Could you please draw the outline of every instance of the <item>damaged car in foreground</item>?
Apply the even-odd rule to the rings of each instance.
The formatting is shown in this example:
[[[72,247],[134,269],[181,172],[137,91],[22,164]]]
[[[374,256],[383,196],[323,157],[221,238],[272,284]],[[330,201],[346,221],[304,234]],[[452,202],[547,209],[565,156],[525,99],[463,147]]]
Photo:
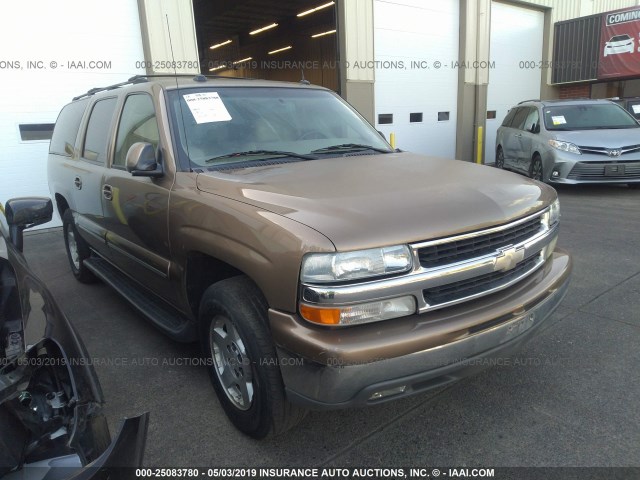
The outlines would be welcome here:
[[[149,414],[126,419],[115,439],[111,439],[105,417],[101,413],[103,398],[101,388],[87,352],[76,330],[60,310],[49,291],[30,269],[22,253],[24,229],[49,222],[53,212],[51,200],[47,198],[22,198],[8,201],[4,207],[0,205],[0,476],[3,480],[26,479],[90,479],[129,478],[142,461]]]

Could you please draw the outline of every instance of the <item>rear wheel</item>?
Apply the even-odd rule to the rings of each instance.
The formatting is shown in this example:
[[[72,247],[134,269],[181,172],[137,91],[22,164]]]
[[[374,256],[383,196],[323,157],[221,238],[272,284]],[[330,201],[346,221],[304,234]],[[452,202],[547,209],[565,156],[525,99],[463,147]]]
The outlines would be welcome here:
[[[83,262],[91,256],[91,252],[89,246],[86,242],[78,233],[74,223],[72,211],[68,208],[64,213],[62,218],[63,222],[63,232],[66,250],[72,272],[76,279],[83,283],[93,283],[98,279],[87,268]]]
[[[258,288],[246,276],[239,276],[217,282],[206,290],[201,301],[199,313],[202,346],[205,357],[212,360],[209,371],[212,383],[223,409],[233,424],[244,433],[260,440],[268,435],[281,433],[295,426],[305,415],[305,410],[291,404],[286,398],[277,356],[267,324],[267,304]]]
[[[504,168],[504,155],[503,151],[501,147],[498,147],[496,153],[495,162],[494,166],[497,168],[502,169]]]
[[[530,166],[529,172],[529,176],[533,179],[539,181],[543,181],[543,167],[541,157],[537,154],[533,156]]]

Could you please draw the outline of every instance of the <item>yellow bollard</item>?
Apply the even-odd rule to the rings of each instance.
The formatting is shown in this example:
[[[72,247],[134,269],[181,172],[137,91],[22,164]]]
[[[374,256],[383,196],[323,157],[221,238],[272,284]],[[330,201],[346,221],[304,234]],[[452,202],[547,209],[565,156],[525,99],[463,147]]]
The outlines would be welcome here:
[[[482,164],[483,141],[483,127],[479,125],[478,129],[477,138],[477,152],[476,163],[481,164]]]
[[[394,148],[395,150],[396,146],[395,133],[391,132],[389,136],[390,140],[390,142],[389,142],[393,149]]]

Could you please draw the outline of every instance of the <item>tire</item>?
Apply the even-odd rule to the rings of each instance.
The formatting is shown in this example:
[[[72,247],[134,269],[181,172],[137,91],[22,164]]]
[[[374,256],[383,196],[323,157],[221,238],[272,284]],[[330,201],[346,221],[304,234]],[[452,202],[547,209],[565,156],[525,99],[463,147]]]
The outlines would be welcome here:
[[[501,147],[498,147],[496,153],[495,162],[494,166],[500,169],[504,169],[504,153]]]
[[[68,208],[64,213],[62,218],[63,222],[63,230],[65,246],[72,273],[76,279],[82,283],[93,283],[98,280],[91,271],[89,271],[83,262],[91,256],[91,252],[89,246],[86,242],[78,233],[74,223],[72,211]]]
[[[542,182],[544,177],[543,176],[543,167],[541,158],[537,153],[532,159],[529,170],[529,176],[533,179]]]
[[[219,281],[206,290],[201,300],[199,312],[200,332],[203,354],[212,361],[209,372],[212,383],[224,411],[234,426],[250,437],[258,439],[281,433],[291,428],[304,418],[306,411],[287,401],[277,355],[271,337],[266,317],[268,306],[262,294],[252,281],[243,275]]]

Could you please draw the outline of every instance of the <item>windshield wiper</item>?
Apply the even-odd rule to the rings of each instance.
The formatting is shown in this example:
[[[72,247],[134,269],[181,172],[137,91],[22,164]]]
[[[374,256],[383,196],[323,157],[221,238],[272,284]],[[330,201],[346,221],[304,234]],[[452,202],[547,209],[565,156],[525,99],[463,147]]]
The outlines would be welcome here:
[[[307,160],[313,160],[317,158],[313,156],[309,155],[286,151],[270,150],[249,150],[251,151],[236,152],[218,156],[206,160],[205,163],[212,163],[219,160],[238,157],[251,156],[267,156],[271,158],[276,156],[297,158]]]
[[[347,143],[345,144],[335,145],[314,150],[310,153],[318,154],[319,153],[329,153],[338,151],[359,150],[372,150],[381,153],[392,153],[392,151],[390,150],[379,148],[363,144]]]

